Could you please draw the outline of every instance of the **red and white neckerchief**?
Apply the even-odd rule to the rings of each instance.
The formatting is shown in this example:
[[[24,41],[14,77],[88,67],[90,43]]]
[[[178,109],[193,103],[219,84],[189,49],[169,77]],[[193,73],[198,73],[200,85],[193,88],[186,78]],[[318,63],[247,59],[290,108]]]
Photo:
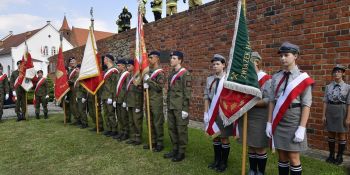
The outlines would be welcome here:
[[[174,75],[173,76],[170,83],[170,86],[173,86],[175,84],[175,80],[182,76],[187,70],[184,68],[182,68]]]
[[[283,117],[288,108],[294,99],[296,99],[306,88],[314,83],[314,80],[305,72],[301,74],[298,77],[288,84],[286,88],[284,93],[279,97],[274,108],[272,116],[272,132],[273,134],[277,126]]]
[[[260,87],[264,87],[263,86],[266,82],[267,81],[270,79],[271,79],[271,75],[269,75],[266,73],[262,71],[261,71],[256,75],[258,75],[258,79],[259,85]]]
[[[158,75],[160,73],[164,71],[162,69],[158,69],[156,70],[151,74],[150,78],[154,80]]]
[[[124,72],[123,72],[119,80],[117,86],[117,90],[116,95],[117,97],[120,93],[123,85],[126,79],[129,74],[129,73],[130,72],[126,71]]]
[[[131,86],[131,84],[133,84],[134,77],[132,77],[129,81],[127,85],[127,90],[128,92]]]
[[[77,71],[76,67],[74,70],[73,68],[73,70],[70,74],[69,76],[69,80],[71,80],[75,75]]]
[[[39,89],[45,81],[46,79],[45,78],[41,78],[38,82],[35,89],[34,94],[33,103],[35,106],[36,102],[36,95],[35,95]]]
[[[114,68],[109,69],[104,75],[104,80],[108,79],[113,73],[119,73],[118,69],[113,67]]]
[[[4,80],[4,79],[8,77],[6,76],[8,75],[4,74],[0,76],[0,81]]]

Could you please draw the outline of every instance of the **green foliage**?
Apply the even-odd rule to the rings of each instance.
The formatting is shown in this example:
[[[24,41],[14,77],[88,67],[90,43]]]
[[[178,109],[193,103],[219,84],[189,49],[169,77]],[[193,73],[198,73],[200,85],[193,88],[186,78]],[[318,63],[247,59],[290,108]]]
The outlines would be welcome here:
[[[49,100],[50,102],[54,101],[54,83],[52,79],[48,76],[47,75],[47,80],[49,87]]]

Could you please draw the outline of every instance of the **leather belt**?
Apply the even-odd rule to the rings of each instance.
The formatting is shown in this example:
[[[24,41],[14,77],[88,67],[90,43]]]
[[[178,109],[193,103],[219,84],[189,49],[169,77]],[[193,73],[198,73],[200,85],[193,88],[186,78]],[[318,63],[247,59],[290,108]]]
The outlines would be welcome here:
[[[327,103],[335,105],[341,105],[346,103],[340,102],[336,102],[330,101]]]
[[[293,103],[289,105],[288,108],[288,109],[295,108],[302,107],[301,103]]]

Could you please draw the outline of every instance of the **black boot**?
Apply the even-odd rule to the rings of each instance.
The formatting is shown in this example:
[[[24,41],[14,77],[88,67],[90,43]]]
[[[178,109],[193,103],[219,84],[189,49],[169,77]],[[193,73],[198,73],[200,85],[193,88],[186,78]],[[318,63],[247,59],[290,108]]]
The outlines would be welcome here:
[[[302,175],[302,168],[301,164],[296,166],[291,165],[290,168],[290,175]]]
[[[22,120],[22,116],[19,112],[17,115],[17,120],[16,121],[18,122]]]
[[[265,174],[265,170],[267,161],[267,153],[263,154],[258,154],[256,155],[257,159],[258,171],[257,170],[258,174]]]
[[[174,157],[178,154],[178,150],[173,150],[170,152],[163,155],[165,156],[162,156],[166,159],[169,159]]]
[[[345,148],[346,144],[346,140],[339,140],[338,147],[338,152],[335,162],[336,165],[341,165],[343,161],[343,155]]]
[[[228,158],[230,150],[230,145],[228,144],[222,144],[222,151],[221,160],[219,165],[217,169],[216,167],[216,171],[219,172],[224,172],[226,170],[227,166]]]
[[[40,119],[39,114],[40,113],[35,113],[36,115],[36,119]]]
[[[213,142],[214,158],[214,162],[208,165],[208,168],[212,169],[216,169],[218,167],[221,160],[221,156],[222,148],[221,142]]]
[[[333,138],[328,138],[329,152],[329,156],[326,160],[326,162],[330,163],[334,163],[335,161],[335,156],[334,158],[335,154],[335,139]]]
[[[48,119],[48,113],[44,113],[44,119]]]
[[[256,155],[257,157],[256,153],[248,153],[249,162],[250,168],[249,173],[254,174],[257,172],[257,165],[258,161]]]
[[[289,163],[287,160],[286,162],[278,161],[278,167],[279,175],[288,175],[289,173]]]

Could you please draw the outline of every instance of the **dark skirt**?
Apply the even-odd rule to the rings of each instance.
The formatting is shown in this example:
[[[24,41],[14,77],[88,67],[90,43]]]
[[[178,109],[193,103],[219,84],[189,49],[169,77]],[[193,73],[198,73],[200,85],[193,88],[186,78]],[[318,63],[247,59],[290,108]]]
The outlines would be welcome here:
[[[326,111],[326,127],[327,131],[334,132],[343,133],[347,133],[348,131],[348,126],[345,125],[345,121],[347,116],[347,105],[345,104],[338,104],[340,105],[332,104],[327,104]]]
[[[218,116],[215,121],[217,125],[220,130],[220,136],[222,137],[226,137],[233,136],[233,133],[234,129],[233,124],[227,125],[229,126],[224,127],[223,122],[220,116]]]

